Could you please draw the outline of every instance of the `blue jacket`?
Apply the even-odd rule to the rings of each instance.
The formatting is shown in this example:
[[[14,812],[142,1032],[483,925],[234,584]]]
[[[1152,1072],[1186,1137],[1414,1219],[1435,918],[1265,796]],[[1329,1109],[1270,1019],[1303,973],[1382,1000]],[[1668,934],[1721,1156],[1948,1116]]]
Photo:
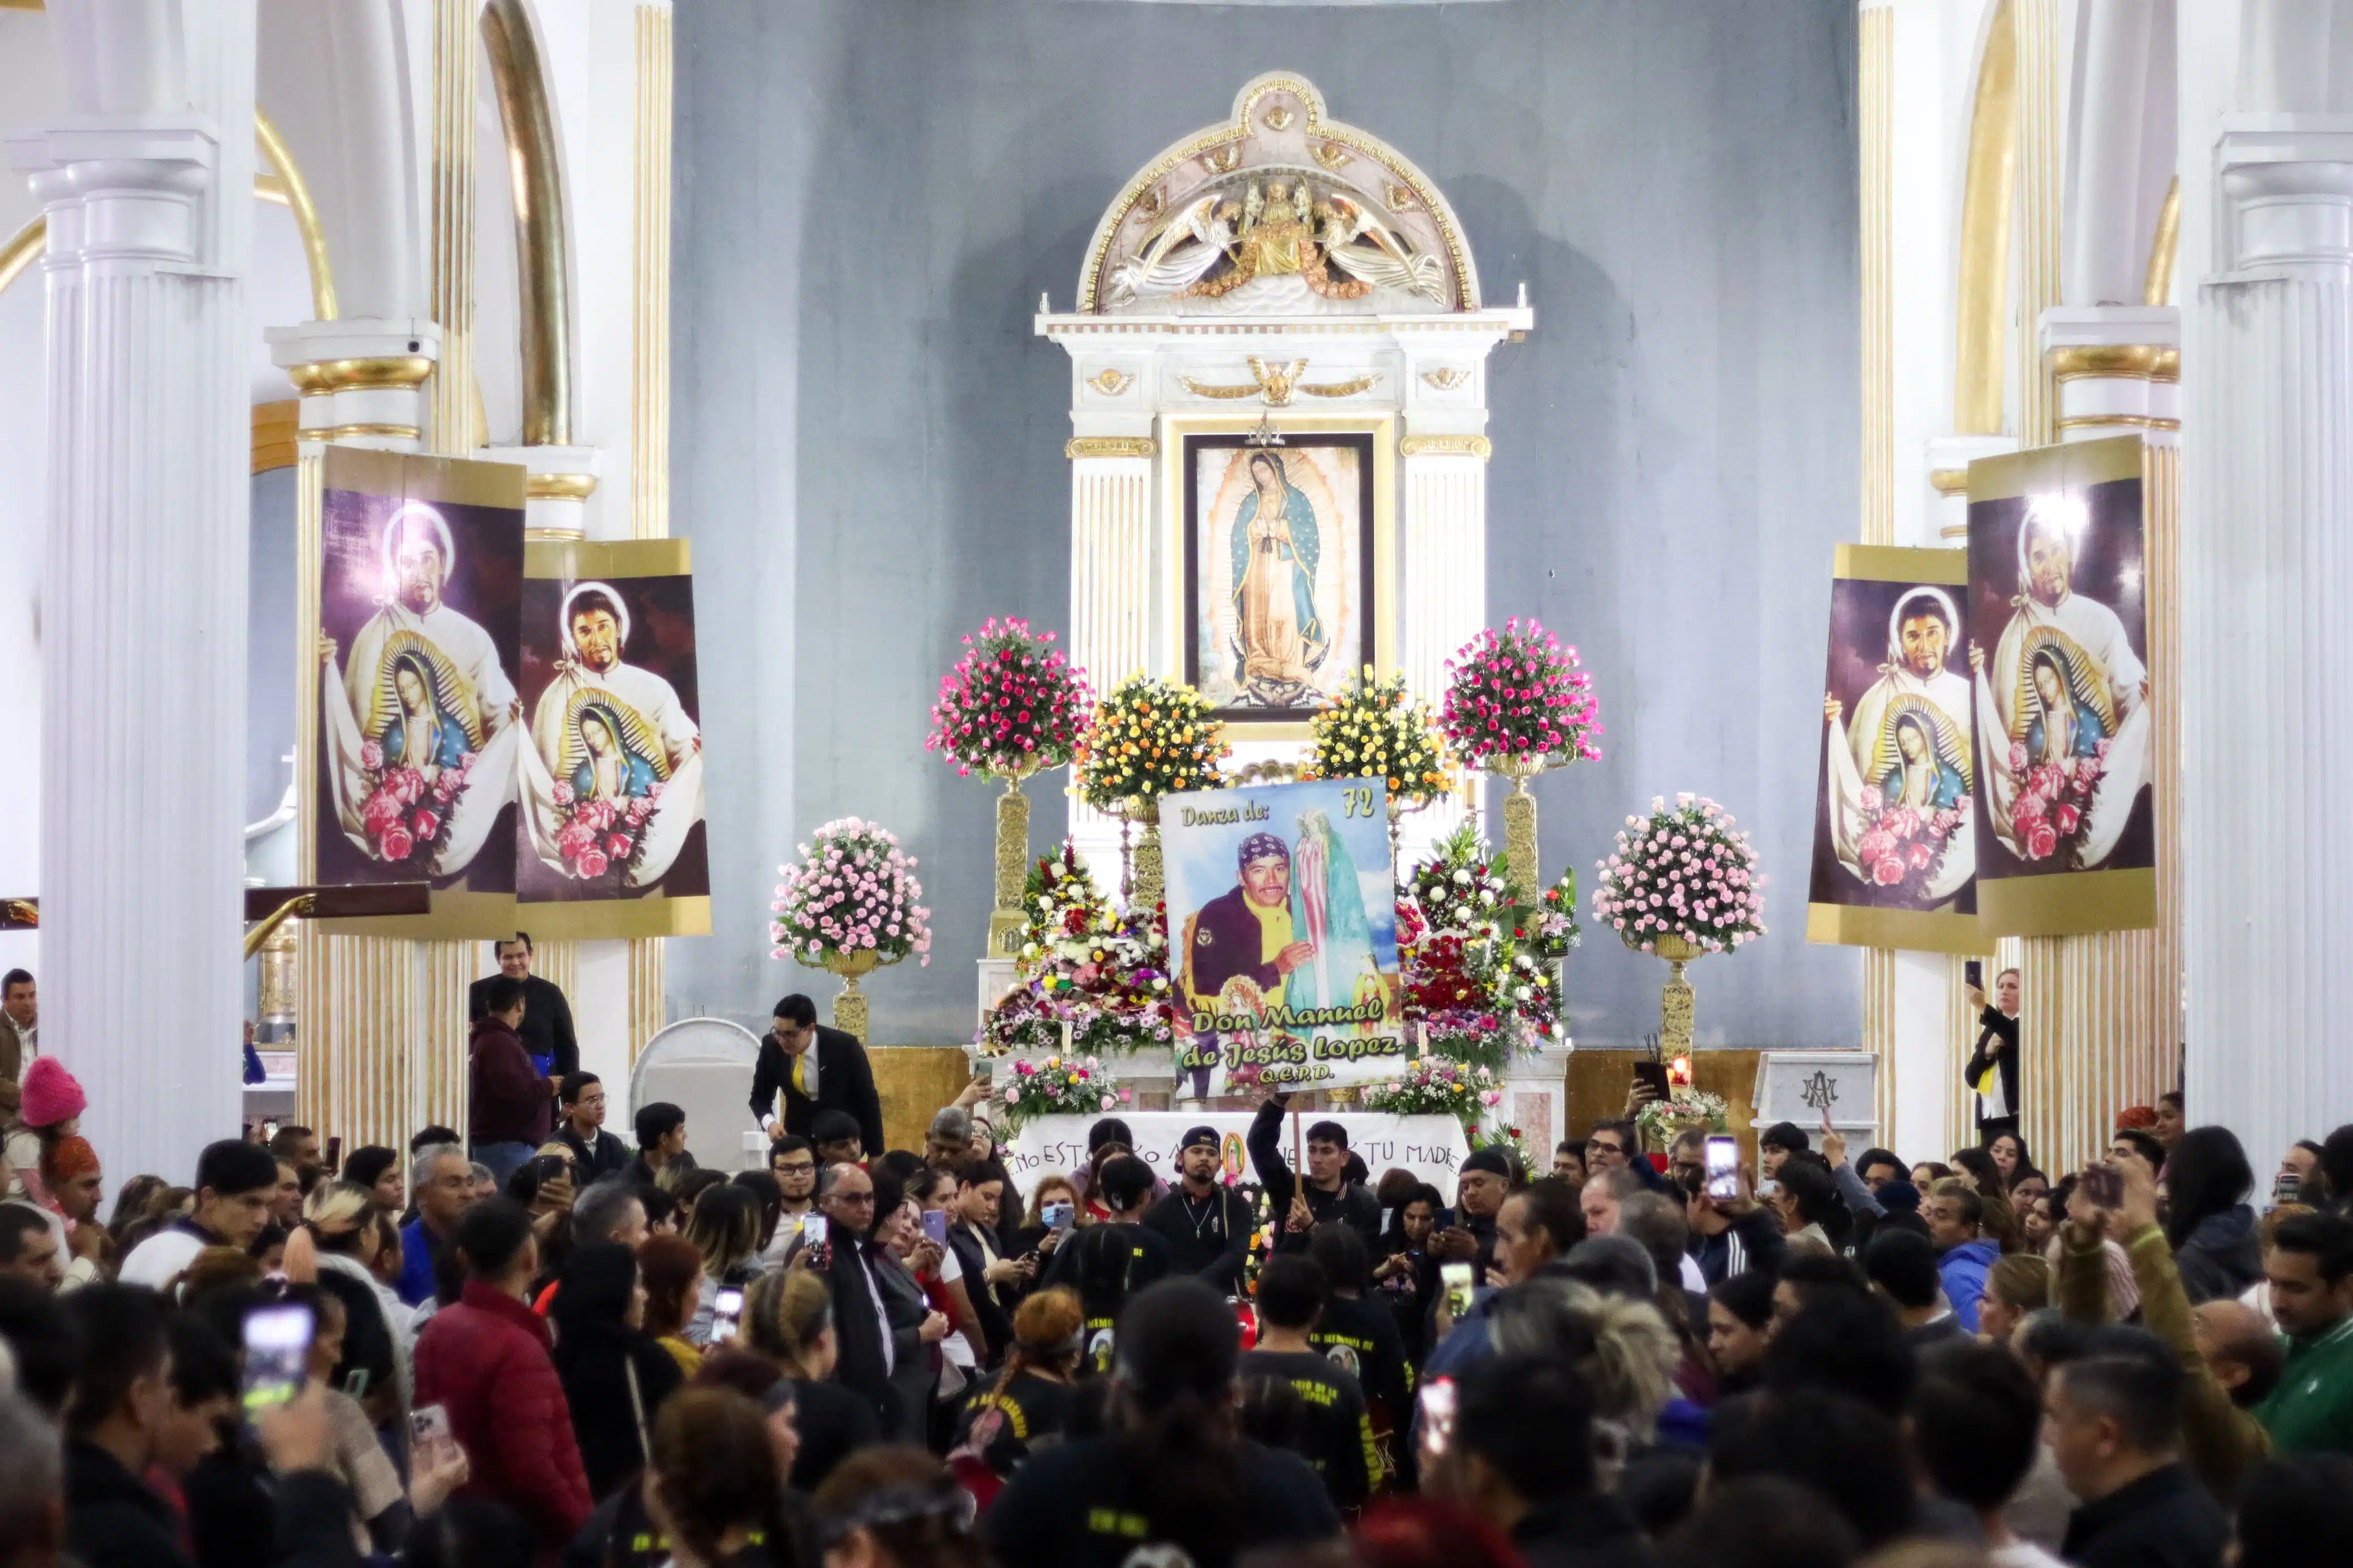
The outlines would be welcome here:
[[[1987,1271],[1999,1256],[1999,1246],[1990,1240],[1980,1239],[1958,1245],[1943,1254],[1938,1264],[1944,1292],[1961,1327],[1973,1335],[1978,1331],[1978,1302],[1985,1290]]]
[[[400,1300],[408,1306],[417,1307],[436,1297],[435,1265],[440,1242],[430,1235],[421,1217],[402,1227],[402,1272],[396,1290]]]

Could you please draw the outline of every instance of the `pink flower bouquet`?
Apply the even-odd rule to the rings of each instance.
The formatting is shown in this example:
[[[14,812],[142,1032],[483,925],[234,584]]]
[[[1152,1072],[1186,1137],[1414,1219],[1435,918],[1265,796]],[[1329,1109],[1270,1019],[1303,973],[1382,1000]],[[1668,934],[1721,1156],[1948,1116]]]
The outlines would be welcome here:
[[[1631,947],[1653,952],[1660,937],[1675,936],[1706,952],[1724,952],[1764,934],[1762,892],[1766,883],[1747,832],[1735,830],[1735,818],[1712,801],[1685,793],[1672,805],[1655,796],[1649,817],[1629,816],[1616,839],[1614,853],[1598,865],[1601,877],[1593,895],[1593,912]]]
[[[809,967],[832,967],[828,960],[870,954],[875,963],[892,963],[914,954],[926,965],[932,939],[920,884],[913,873],[917,859],[902,853],[896,837],[878,825],[853,817],[823,824],[810,842],[797,847],[802,859],[782,868],[772,908],[771,934],[776,958],[790,957]]]
[[[964,774],[974,771],[1010,780],[1070,763],[1084,730],[1093,702],[1085,674],[1052,647],[1056,633],[1033,634],[1025,619],[988,620],[977,632],[962,639],[967,650],[943,680],[932,711],[933,728],[924,748],[946,752]]]
[[[1447,662],[1451,676],[1439,721],[1464,765],[1494,769],[1515,763],[1532,769],[1600,757],[1594,740],[1601,731],[1590,676],[1580,668],[1575,647],[1564,647],[1536,621],[1514,618],[1501,633],[1486,628]]]

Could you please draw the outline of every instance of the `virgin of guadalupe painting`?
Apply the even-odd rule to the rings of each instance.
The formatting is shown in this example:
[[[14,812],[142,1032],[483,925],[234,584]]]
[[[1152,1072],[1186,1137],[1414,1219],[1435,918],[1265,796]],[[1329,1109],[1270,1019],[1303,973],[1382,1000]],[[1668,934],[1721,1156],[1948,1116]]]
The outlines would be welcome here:
[[[1187,641],[1186,679],[1200,689],[1222,718],[1298,720],[1327,703],[1354,671],[1371,660],[1370,436],[1299,435],[1282,447],[1246,447],[1240,437],[1188,436],[1187,609],[1193,634]]]

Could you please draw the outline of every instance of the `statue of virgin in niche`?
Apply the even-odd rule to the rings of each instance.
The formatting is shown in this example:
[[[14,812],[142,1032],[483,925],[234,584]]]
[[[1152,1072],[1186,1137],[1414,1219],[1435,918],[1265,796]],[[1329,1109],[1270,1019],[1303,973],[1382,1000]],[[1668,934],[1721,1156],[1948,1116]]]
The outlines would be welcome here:
[[[1232,529],[1230,543],[1235,617],[1234,677],[1252,704],[1276,708],[1296,707],[1307,700],[1312,678],[1330,650],[1331,632],[1316,604],[1314,586],[1321,551],[1317,521],[1309,498],[1290,481],[1281,454],[1263,448],[1250,452],[1247,466],[1254,491],[1241,500]]]

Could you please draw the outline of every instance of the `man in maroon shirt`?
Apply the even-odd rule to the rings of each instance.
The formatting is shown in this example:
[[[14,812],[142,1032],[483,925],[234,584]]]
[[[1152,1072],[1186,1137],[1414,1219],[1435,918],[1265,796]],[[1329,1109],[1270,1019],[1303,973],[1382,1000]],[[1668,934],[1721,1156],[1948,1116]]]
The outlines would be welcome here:
[[[472,1158],[489,1169],[501,1187],[513,1171],[533,1156],[550,1133],[550,1103],[546,1088],[516,1032],[525,1012],[526,994],[523,982],[501,974],[490,982],[487,1014],[470,1026],[470,1142]]]

